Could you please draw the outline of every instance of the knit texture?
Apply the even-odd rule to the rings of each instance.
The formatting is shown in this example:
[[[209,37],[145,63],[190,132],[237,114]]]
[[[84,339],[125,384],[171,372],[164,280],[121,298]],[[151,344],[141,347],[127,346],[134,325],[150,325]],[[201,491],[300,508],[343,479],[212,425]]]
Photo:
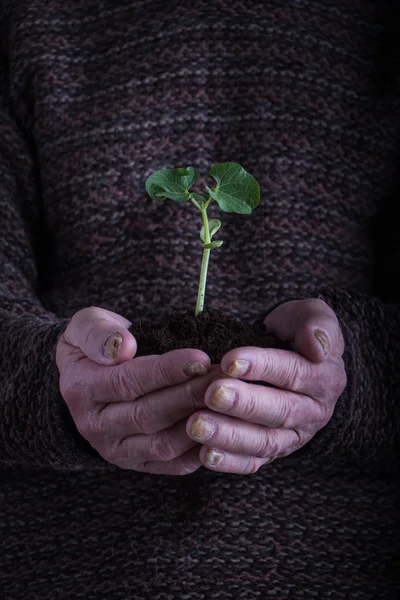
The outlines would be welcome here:
[[[400,421],[399,374],[400,343],[398,161],[400,98],[398,80],[399,59],[396,2],[361,0],[262,0],[230,1],[126,0],[1,0],[0,5],[0,480],[0,598],[6,600],[243,600],[265,599],[396,600],[400,593],[398,474]],[[335,310],[344,334],[348,384],[329,423],[302,450],[246,476],[214,473],[203,468],[187,477],[156,476],[119,469],[102,459],[78,433],[58,388],[55,347],[71,316],[85,306],[99,306],[151,324],[173,312],[194,308],[201,257],[199,253],[199,218],[191,205],[150,201],[144,190],[145,177],[158,168],[194,165],[206,181],[210,165],[231,160],[240,163],[260,181],[262,202],[251,216],[224,214],[219,235],[225,244],[211,255],[206,305],[253,322],[285,300],[319,296]],[[211,204],[210,217],[221,216]]]

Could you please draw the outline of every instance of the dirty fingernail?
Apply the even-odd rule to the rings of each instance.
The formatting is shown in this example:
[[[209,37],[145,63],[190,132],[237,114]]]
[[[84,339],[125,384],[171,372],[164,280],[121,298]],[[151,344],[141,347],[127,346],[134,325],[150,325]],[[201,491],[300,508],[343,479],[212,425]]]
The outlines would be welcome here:
[[[207,374],[208,370],[201,362],[197,361],[193,361],[185,364],[183,368],[183,372],[188,376],[198,375],[202,375]]]
[[[233,362],[230,366],[228,370],[228,374],[235,377],[241,376],[245,374],[249,369],[250,368],[250,364],[247,360],[238,359]]]
[[[215,426],[214,422],[207,418],[201,417],[196,418],[191,427],[191,435],[199,440],[206,440],[211,437],[215,430]]]
[[[114,359],[117,357],[119,350],[123,340],[122,336],[118,331],[109,335],[104,343],[103,348],[103,353],[107,358]]]
[[[224,457],[223,453],[217,450],[213,449],[209,449],[206,454],[205,459],[206,464],[210,466],[215,466],[219,465],[222,461]]]
[[[329,339],[327,335],[324,331],[318,329],[314,331],[314,334],[316,338],[321,345],[326,356],[330,349],[330,344]]]
[[[222,386],[213,391],[210,401],[210,404],[215,407],[221,409],[227,409],[232,407],[235,401],[236,395],[235,390],[229,387]]]

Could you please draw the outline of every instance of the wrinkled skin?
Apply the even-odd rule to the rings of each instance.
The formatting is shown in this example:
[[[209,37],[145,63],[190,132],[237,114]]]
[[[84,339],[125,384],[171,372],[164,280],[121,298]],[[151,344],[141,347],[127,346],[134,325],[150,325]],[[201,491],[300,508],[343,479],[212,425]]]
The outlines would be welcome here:
[[[60,390],[79,432],[105,460],[122,468],[160,474],[183,475],[195,472],[201,465],[216,471],[246,474],[253,473],[276,458],[288,455],[308,442],[331,418],[336,403],[347,383],[343,359],[344,341],[336,316],[330,307],[319,298],[284,303],[269,314],[265,321],[269,330],[282,340],[291,343],[292,351],[246,347],[233,349],[222,358],[221,365],[211,366],[208,355],[197,349],[176,350],[163,354],[135,358],[137,347],[136,340],[129,331],[130,322],[118,314],[96,307],[83,308],[73,316],[57,345],[56,361],[60,374]],[[233,403],[229,408],[221,406],[221,387],[229,388],[235,392]],[[326,332],[329,342],[319,342],[321,330]],[[251,381],[263,381],[276,387],[259,386]],[[211,433],[206,433],[204,419],[211,427]]]
[[[192,441],[186,432],[186,419],[204,405],[204,395],[218,367],[210,368],[210,359],[204,352],[194,349],[175,350],[164,354],[134,358],[137,348],[136,340],[128,330],[131,323],[120,315],[97,307],[88,307],[77,312],[72,318],[57,345],[56,361],[60,374],[60,391],[69,409],[78,431],[97,451],[107,461],[121,468],[160,474],[183,475],[196,471],[201,465],[198,442]],[[195,372],[191,374],[187,370],[187,363],[194,363]]]
[[[200,457],[204,466],[217,471],[244,474],[255,473],[261,466],[288,455],[305,445],[331,418],[337,401],[346,387],[346,373],[342,357],[344,350],[344,339],[334,312],[326,303],[319,299],[312,298],[284,303],[271,312],[264,322],[269,330],[282,340],[291,343],[292,351],[246,347],[231,350],[222,359],[221,368],[226,378],[218,378],[206,390],[205,403],[209,410],[202,410],[191,416],[187,425],[188,435],[203,444]],[[221,401],[221,387],[235,391],[229,406],[225,407]],[[265,382],[277,387],[268,387],[252,383],[252,381]],[[242,373],[233,371],[235,366],[246,370]],[[320,338],[322,331],[326,333],[327,339]],[[249,363],[247,369],[243,361]]]

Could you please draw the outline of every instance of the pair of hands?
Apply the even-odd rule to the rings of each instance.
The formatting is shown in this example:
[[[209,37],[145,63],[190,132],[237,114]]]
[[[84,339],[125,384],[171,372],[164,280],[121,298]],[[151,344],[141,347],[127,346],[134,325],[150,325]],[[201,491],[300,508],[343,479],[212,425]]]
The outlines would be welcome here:
[[[118,314],[95,307],[84,308],[73,316],[57,345],[56,361],[60,374],[60,390],[80,434],[108,461],[122,468],[157,474],[182,475],[194,472],[202,465],[214,471],[244,474],[254,473],[263,465],[290,454],[308,442],[331,418],[336,403],[347,383],[343,360],[344,342],[337,318],[331,308],[323,300],[313,299],[285,302],[269,314],[264,321],[269,330],[282,340],[291,343],[292,351],[251,347],[236,348],[225,355],[220,365],[211,366],[208,355],[197,349],[176,350],[163,354],[135,358],[136,340],[128,330],[130,322]],[[269,387],[250,382],[263,381],[276,387]]]

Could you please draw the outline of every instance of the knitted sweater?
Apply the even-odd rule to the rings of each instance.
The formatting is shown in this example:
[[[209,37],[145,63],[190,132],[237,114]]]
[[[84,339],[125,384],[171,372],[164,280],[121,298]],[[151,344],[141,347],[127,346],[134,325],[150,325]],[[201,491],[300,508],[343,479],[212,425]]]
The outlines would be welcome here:
[[[1,0],[0,15],[0,597],[9,600],[124,600],[383,599],[395,600],[400,592],[398,516],[400,302],[397,283],[400,257],[396,151],[400,103],[395,2],[364,0],[230,0],[182,2],[175,0]],[[227,242],[211,256],[206,304],[234,316],[254,321],[288,298],[320,297],[336,311],[346,343],[345,361],[348,383],[329,424],[301,451],[264,467],[251,476],[216,473],[203,468],[185,477],[159,476],[118,469],[108,463],[79,435],[59,390],[55,354],[56,341],[74,313],[85,306],[98,306],[150,324],[172,312],[194,307],[201,256],[198,251],[198,222],[190,205],[152,202],[143,191],[145,178],[157,168],[195,165],[205,177],[210,165],[231,160],[240,163],[260,181],[262,201],[253,216],[224,215],[220,237]]]

